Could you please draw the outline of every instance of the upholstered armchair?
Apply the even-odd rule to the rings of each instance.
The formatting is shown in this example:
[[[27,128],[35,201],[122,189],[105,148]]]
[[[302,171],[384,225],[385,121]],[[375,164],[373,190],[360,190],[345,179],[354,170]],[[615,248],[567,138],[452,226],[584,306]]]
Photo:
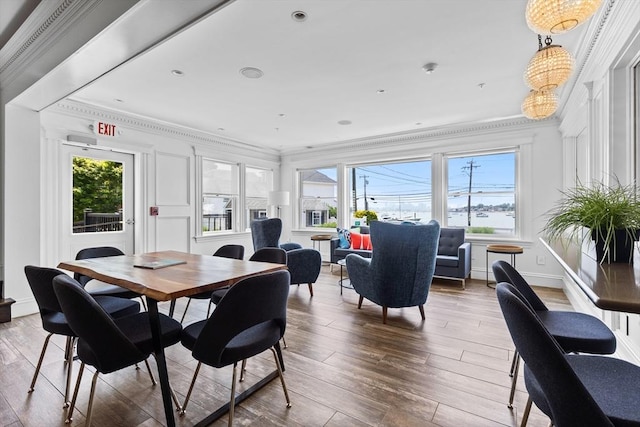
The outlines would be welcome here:
[[[387,309],[405,307],[418,306],[423,320],[425,319],[424,306],[429,292],[434,271],[440,231],[440,224],[433,220],[424,225],[408,225],[374,221],[369,225],[373,249],[372,258],[365,258],[356,254],[349,254],[346,258],[346,265],[351,284],[360,296],[358,308],[360,308],[364,297],[383,307],[383,324],[387,319]]]
[[[282,231],[282,221],[278,218],[270,218],[266,219],[260,219],[252,221],[250,225],[251,228],[254,251],[264,247],[279,247],[283,249],[287,252],[287,266],[291,276],[291,284],[297,284],[306,283],[309,289],[310,295],[313,296],[313,286],[319,275],[322,264],[321,255],[319,251],[309,248],[303,248],[299,243],[288,243],[280,244],[279,241]]]
[[[434,276],[449,279],[456,279],[461,280],[463,289],[465,289],[465,280],[470,276],[471,266],[471,242],[465,242],[465,229],[461,228],[441,228]]]

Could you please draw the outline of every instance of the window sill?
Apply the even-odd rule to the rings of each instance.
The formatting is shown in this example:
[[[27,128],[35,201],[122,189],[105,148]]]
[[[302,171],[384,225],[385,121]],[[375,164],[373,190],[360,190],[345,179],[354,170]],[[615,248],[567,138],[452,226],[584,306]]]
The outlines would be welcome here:
[[[234,237],[243,238],[251,233],[250,231],[230,232],[220,232],[212,234],[202,235],[194,237],[194,240],[198,243],[208,242],[220,240],[224,239],[225,240],[229,240],[230,237]]]

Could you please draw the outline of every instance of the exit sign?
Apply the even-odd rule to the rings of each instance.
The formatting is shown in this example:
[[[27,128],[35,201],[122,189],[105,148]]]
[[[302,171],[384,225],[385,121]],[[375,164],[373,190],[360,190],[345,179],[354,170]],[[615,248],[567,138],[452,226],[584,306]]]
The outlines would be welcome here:
[[[98,121],[94,122],[93,129],[94,133],[98,135],[114,137],[118,135],[116,132],[116,124],[111,124],[104,122]]]

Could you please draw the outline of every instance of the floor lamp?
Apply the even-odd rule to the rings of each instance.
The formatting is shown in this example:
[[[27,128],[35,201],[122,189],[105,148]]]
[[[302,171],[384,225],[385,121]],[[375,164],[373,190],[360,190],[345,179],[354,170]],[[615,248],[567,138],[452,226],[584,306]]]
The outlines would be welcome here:
[[[267,199],[267,204],[270,206],[277,206],[277,217],[280,218],[280,207],[289,205],[289,191],[269,191]]]

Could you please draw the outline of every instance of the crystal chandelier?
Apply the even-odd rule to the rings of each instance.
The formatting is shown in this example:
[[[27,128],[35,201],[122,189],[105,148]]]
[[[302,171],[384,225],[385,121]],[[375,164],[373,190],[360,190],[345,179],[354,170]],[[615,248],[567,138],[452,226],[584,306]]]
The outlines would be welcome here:
[[[542,46],[541,36],[538,34],[539,48],[530,61],[524,75],[525,81],[530,88],[537,91],[554,89],[566,82],[571,74],[573,68],[574,62],[572,55],[565,49],[558,45],[552,45],[552,39],[547,36],[545,40],[545,47]]]
[[[568,31],[584,22],[592,16],[601,4],[602,0],[529,0],[526,9],[526,18],[528,25],[534,32],[544,34],[560,34]]]
[[[537,120],[546,118],[552,115],[557,110],[557,98],[555,94],[552,90],[539,91],[531,90],[528,96],[524,100],[522,106],[522,113],[528,118]]]

